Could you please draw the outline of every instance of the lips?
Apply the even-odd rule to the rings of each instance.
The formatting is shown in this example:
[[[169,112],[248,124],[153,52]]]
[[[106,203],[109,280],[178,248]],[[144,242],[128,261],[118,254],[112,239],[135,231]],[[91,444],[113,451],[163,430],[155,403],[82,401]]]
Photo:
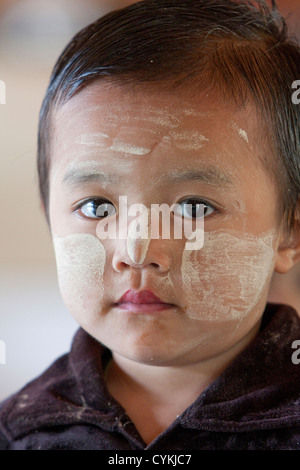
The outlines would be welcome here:
[[[168,309],[175,306],[172,304],[166,303],[159,298],[150,291],[146,290],[140,291],[128,290],[119,300],[116,305],[119,308],[133,312],[145,313],[149,313],[157,311]]]

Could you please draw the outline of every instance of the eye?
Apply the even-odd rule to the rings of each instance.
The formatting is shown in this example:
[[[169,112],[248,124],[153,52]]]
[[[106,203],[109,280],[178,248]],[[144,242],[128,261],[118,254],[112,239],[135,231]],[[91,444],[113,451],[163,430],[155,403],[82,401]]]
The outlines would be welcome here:
[[[205,201],[201,199],[195,198],[188,198],[184,200],[177,203],[181,208],[175,207],[174,215],[179,215],[183,217],[197,219],[204,217],[206,217],[216,211],[216,209]]]
[[[111,216],[117,213],[115,206],[109,200],[98,198],[90,199],[85,201],[78,206],[77,211],[80,215],[82,215],[87,218],[92,219],[99,219]]]

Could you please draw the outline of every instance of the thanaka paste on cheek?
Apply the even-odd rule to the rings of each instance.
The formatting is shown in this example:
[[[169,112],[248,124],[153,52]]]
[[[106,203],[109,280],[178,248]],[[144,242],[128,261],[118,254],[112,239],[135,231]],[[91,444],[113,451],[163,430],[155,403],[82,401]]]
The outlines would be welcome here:
[[[91,234],[80,233],[70,235],[63,237],[54,236],[53,241],[56,260],[58,279],[59,286],[63,300],[74,316],[81,318],[82,313],[92,315],[100,311],[104,292],[103,283],[103,279],[106,257],[106,252],[100,240]]]
[[[235,232],[209,232],[205,234],[204,247],[198,251],[189,251],[184,249],[182,259],[181,270],[183,287],[186,297],[187,312],[191,317],[201,320],[238,320],[247,315],[259,301],[265,286],[273,271],[274,259],[274,251],[273,247],[274,233],[270,232],[258,237],[251,235],[238,236]]]

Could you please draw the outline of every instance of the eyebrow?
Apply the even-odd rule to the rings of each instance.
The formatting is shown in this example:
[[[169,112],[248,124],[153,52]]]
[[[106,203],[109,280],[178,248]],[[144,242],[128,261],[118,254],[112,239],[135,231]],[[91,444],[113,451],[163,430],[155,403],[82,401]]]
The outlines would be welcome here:
[[[229,174],[213,166],[205,168],[197,170],[178,171],[176,170],[171,171],[166,175],[161,176],[156,179],[155,184],[156,186],[160,184],[168,184],[193,181],[214,186],[229,186],[233,184]],[[89,183],[108,184],[118,184],[123,177],[121,175],[107,174],[97,170],[83,169],[77,168],[72,168],[67,171],[62,180],[63,184],[74,186],[78,186]]]
[[[216,186],[222,185],[223,186],[229,186],[234,184],[228,173],[214,166],[210,166],[205,168],[197,170],[189,170],[181,172],[179,171],[172,171],[167,175],[160,178],[167,183],[190,181],[193,181],[201,183],[208,184]]]
[[[85,169],[72,168],[67,171],[64,176],[62,182],[67,185],[72,186],[77,186],[82,185],[87,183],[110,184],[115,184],[119,182],[120,177],[113,175],[109,175],[100,171]]]

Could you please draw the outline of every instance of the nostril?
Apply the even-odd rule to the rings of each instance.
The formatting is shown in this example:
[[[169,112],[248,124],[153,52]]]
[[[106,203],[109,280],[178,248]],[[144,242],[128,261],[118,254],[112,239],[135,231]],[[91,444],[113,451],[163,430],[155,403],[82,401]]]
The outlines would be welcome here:
[[[130,266],[125,262],[121,262],[123,261],[116,263],[114,266],[114,267],[116,271],[121,273],[122,272]]]
[[[155,268],[159,268],[159,264],[155,263],[151,263],[151,265]]]
[[[128,265],[130,264],[128,264],[125,262],[121,262],[120,261],[119,266],[121,269],[125,269],[131,266]]]

